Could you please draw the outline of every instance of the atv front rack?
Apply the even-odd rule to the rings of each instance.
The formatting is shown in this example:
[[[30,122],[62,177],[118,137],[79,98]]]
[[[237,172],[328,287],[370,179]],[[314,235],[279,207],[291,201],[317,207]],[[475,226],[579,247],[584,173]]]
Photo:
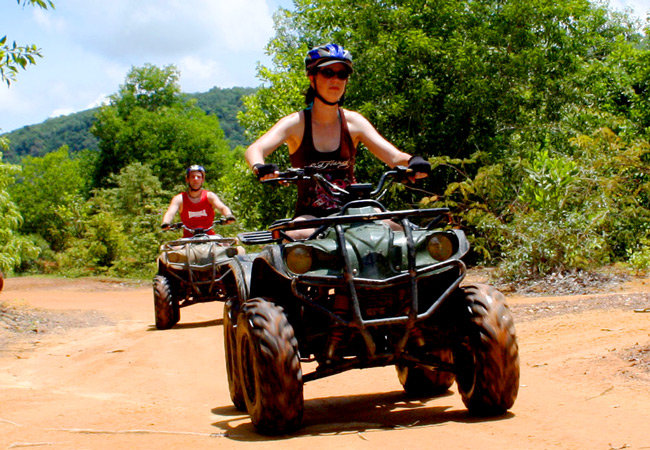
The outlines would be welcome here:
[[[336,232],[340,254],[344,263],[343,276],[316,276],[298,275],[292,281],[291,285],[292,293],[310,307],[315,308],[324,313],[340,325],[356,328],[364,340],[367,348],[368,360],[372,360],[378,356],[376,352],[377,346],[368,328],[392,325],[404,325],[404,333],[396,349],[396,353],[401,352],[405,347],[411,332],[416,323],[431,318],[457,288],[465,277],[467,267],[460,259],[451,259],[419,269],[415,267],[415,252],[413,238],[410,228],[404,222],[404,228],[408,244],[408,272],[383,280],[375,280],[356,277],[350,269],[350,259],[345,242],[344,231],[340,224],[336,226]],[[358,293],[359,288],[374,288],[379,289],[399,284],[406,284],[410,292],[410,302],[407,314],[393,317],[366,319],[362,315]],[[308,285],[317,285],[333,287],[343,287],[349,295],[352,319],[348,321],[318,304],[308,297],[302,294],[298,288],[299,284]],[[425,311],[420,312],[418,286],[418,279],[454,268],[458,270],[457,276]]]
[[[208,285],[208,292],[212,293],[215,287],[221,287],[223,278],[228,274],[229,270],[222,274],[219,273],[219,268],[226,263],[239,252],[234,246],[238,243],[237,238],[207,237],[196,237],[182,238],[172,241],[166,243],[161,246],[161,256],[165,254],[166,260],[167,273],[179,281],[190,285],[194,294],[202,295],[200,287]],[[212,256],[210,263],[200,264],[192,262],[191,247],[201,244],[210,244],[208,254]],[[170,261],[167,256],[171,252],[177,252],[181,250],[185,250],[185,257],[184,261]],[[218,260],[215,257],[214,247],[226,248],[226,258]],[[210,271],[208,279],[200,280],[198,275]],[[175,271],[182,271],[187,273],[187,279],[181,275]]]
[[[348,203],[340,213],[325,217],[304,220],[282,219],[275,222],[270,226],[268,231],[243,232],[238,235],[240,242],[246,245],[256,245],[276,243],[284,241],[295,242],[293,238],[286,234],[286,230],[310,229],[314,227],[315,231],[306,240],[314,239],[326,229],[332,226],[353,223],[386,220],[392,220],[396,222],[401,222],[408,218],[432,218],[426,228],[430,229],[449,216],[449,208],[441,208],[417,209],[394,211],[386,211],[380,203],[374,200],[360,200]],[[350,209],[365,206],[371,206],[381,210],[371,214],[366,213],[360,214],[344,214]],[[408,228],[414,225],[406,220]]]

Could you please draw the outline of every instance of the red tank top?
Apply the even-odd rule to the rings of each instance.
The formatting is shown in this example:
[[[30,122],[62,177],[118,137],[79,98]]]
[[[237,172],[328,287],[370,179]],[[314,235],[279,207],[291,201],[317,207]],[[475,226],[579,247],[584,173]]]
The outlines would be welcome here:
[[[356,149],[350,134],[343,110],[339,107],[339,114],[341,125],[341,136],[338,150],[330,152],[321,152],[316,149],[313,142],[311,115],[311,109],[304,109],[304,116],[305,122],[303,138],[297,151],[290,155],[291,166],[298,168],[311,167],[315,169],[331,182],[343,188],[355,182],[354,173],[354,167],[356,155]],[[294,217],[307,214],[322,217],[337,212],[341,207],[331,199],[316,183],[309,181],[301,181],[297,183],[298,197]]]
[[[192,229],[201,228],[205,229],[210,227],[213,223],[215,215],[214,210],[208,199],[208,191],[203,189],[200,199],[197,203],[192,202],[187,192],[182,192],[182,209],[180,215],[182,221],[185,226]],[[189,237],[194,236],[189,232],[183,229],[183,237]],[[213,235],[216,233],[211,229],[208,234]]]

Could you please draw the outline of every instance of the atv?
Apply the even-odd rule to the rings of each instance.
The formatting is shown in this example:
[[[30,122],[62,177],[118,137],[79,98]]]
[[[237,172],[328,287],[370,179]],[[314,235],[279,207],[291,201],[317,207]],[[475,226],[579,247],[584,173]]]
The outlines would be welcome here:
[[[375,190],[371,184],[354,184],[343,189],[327,181],[322,175],[292,168],[271,181],[286,184],[310,178],[341,204],[341,211],[328,217],[305,220],[282,219],[272,224],[268,230],[242,233],[238,237],[245,245],[265,245],[259,253],[237,256],[229,264],[231,270],[224,281],[228,293],[224,308],[224,333],[227,373],[231,398],[236,408],[247,411],[259,433],[284,434],[300,428],[304,408],[303,383],[351,370],[394,365],[407,396],[430,397],[446,392],[455,381],[468,412],[478,415],[500,415],[513,406],[519,387],[519,358],[514,323],[503,295],[493,287],[481,284],[461,285],[467,269],[462,259],[470,248],[464,232],[450,227],[451,217],[447,208],[388,211],[379,201],[392,181],[405,181],[410,171],[402,166],[384,173]],[[288,232],[299,229],[314,230],[306,240],[294,240]],[[313,370],[304,374],[302,367],[308,363]]]
[[[184,229],[190,232],[193,236],[166,242],[160,248],[160,254],[157,260],[158,271],[153,280],[153,286],[155,317],[155,324],[158,329],[169,329],[180,321],[180,308],[199,303],[225,299],[225,293],[222,281],[230,259],[238,253],[237,238],[225,238],[219,235],[208,235],[215,225],[225,224],[226,218],[215,221],[208,229],[191,229],[179,222],[168,225],[167,230],[175,230]]]

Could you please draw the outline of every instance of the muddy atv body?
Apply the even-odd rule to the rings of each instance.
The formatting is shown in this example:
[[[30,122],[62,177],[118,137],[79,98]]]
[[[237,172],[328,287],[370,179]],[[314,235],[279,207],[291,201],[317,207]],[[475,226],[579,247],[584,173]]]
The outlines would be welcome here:
[[[370,185],[354,185],[343,191],[320,177],[295,170],[281,174],[284,182],[309,175],[343,205],[340,212],[328,217],[301,221],[279,220],[266,231],[239,234],[243,244],[266,244],[259,253],[233,259],[231,272],[226,281],[228,294],[224,314],[224,330],[230,395],[236,407],[247,410],[259,432],[270,434],[285,433],[300,427],[303,411],[303,383],[354,369],[395,365],[400,382],[408,395],[431,396],[446,392],[455,380],[463,401],[470,412],[479,415],[501,415],[514,404],[519,384],[519,356],[513,321],[502,294],[489,285],[461,285],[466,272],[462,258],[470,248],[463,231],[449,227],[449,211],[445,208],[387,211],[375,198],[380,197],[388,180],[404,178],[408,169],[400,168],[384,173],[376,191]],[[314,229],[309,239],[294,241],[287,233],[290,229]],[[302,365],[308,362],[317,362],[312,372],[303,373]],[[401,230],[389,226],[388,220],[401,225]]]
[[[224,274],[228,269],[228,262],[237,252],[237,238],[225,238],[219,235],[207,235],[209,229],[189,229],[181,223],[176,223],[169,226],[171,230],[183,228],[192,232],[193,236],[167,242],[160,246],[160,254],[157,260],[158,269],[153,281],[155,324],[158,329],[170,329],[180,320],[180,309],[193,304],[220,300],[225,301],[225,293],[223,283]],[[213,226],[222,222],[215,221]]]

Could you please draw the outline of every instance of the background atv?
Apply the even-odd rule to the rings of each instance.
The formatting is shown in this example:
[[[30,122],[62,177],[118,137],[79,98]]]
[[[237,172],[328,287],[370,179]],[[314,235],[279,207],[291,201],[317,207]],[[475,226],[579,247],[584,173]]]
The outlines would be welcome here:
[[[189,229],[179,222],[169,225],[168,230],[185,229],[193,233],[192,237],[174,240],[161,245],[158,261],[158,272],[153,281],[155,324],[158,329],[170,329],[180,320],[180,308],[197,303],[226,299],[222,281],[228,262],[238,251],[236,244],[238,239],[206,234],[216,225],[226,223],[223,218],[214,222],[209,229]]]
[[[487,285],[460,286],[466,271],[462,258],[470,248],[463,231],[449,228],[449,212],[446,208],[388,211],[377,200],[384,192],[388,181],[405,179],[409,171],[401,167],[383,174],[376,190],[369,184],[351,185],[346,191],[328,182],[321,176],[294,169],[284,173],[275,181],[290,182],[311,178],[343,205],[340,213],[328,217],[302,221],[285,219],[275,222],[268,231],[243,233],[238,236],[243,244],[268,244],[258,254],[234,258],[226,281],[228,296],[224,313],[224,330],[230,395],[236,407],[247,410],[259,432],[274,434],[288,432],[300,426],[303,412],[303,383],[352,369],[395,365],[399,379],[408,395],[432,396],[446,391],[455,380],[464,403],[471,413],[482,415],[502,414],[514,404],[519,384],[519,359],[514,324],[502,293]],[[314,229],[309,239],[294,241],[286,232],[295,229]],[[317,361],[313,372],[303,374],[301,363]],[[389,220],[402,226],[390,228]]]

